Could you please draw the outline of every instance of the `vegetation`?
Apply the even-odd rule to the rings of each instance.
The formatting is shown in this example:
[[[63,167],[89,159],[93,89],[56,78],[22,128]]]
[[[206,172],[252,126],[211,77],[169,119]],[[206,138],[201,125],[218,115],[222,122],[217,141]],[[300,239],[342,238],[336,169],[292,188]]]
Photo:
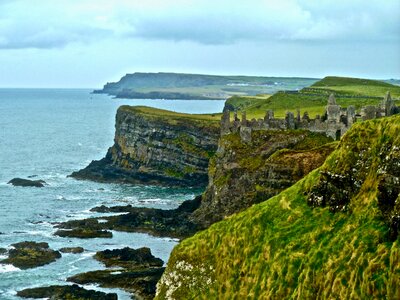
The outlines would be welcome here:
[[[390,91],[393,98],[397,100],[398,105],[400,105],[400,86],[393,85],[382,81],[352,78],[336,77],[325,77],[325,78],[313,84],[312,86],[304,88],[298,92],[279,92],[273,95],[241,96],[236,96],[229,98],[226,102],[226,107],[232,110],[237,110],[246,111],[248,118],[264,118],[266,110],[273,110],[276,117],[283,118],[287,111],[295,111],[300,108],[301,113],[308,112],[310,117],[324,114],[328,96],[332,93],[335,95],[338,104],[344,107],[352,105],[357,109],[367,105],[377,105],[382,99],[388,90]]]
[[[159,284],[157,299],[171,298],[176,299],[315,299],[400,299],[400,237],[389,235],[391,224],[387,221],[400,219],[399,196],[390,205],[380,200],[382,192],[381,185],[386,184],[389,174],[399,176],[400,156],[400,115],[355,124],[341,140],[337,149],[329,156],[324,165],[278,195],[239,214],[234,215],[183,241],[174,249],[165,272]],[[313,206],[308,203],[308,198],[314,187],[323,184],[323,175],[329,173],[334,178],[355,178],[342,188],[351,196],[345,210],[334,211],[329,205]],[[392,205],[391,217],[386,219],[388,206]],[[324,185],[335,185],[334,181]]]

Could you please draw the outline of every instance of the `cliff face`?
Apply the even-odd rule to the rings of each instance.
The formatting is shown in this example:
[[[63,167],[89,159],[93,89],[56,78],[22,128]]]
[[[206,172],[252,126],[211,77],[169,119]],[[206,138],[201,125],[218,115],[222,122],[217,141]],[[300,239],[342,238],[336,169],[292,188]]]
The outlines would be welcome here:
[[[400,139],[398,133],[400,129],[400,116],[357,123],[343,136],[336,149],[320,168],[308,174],[305,178],[276,196],[222,221],[182,242],[174,249],[168,262],[167,268],[157,287],[157,299],[191,299],[200,298],[239,299],[243,298],[268,299],[400,299],[400,205]]]
[[[221,137],[217,153],[211,161],[209,168],[209,183],[205,192],[202,197],[201,206],[192,214],[192,220],[204,228],[234,213],[239,212],[255,204],[274,196],[292,185],[314,169],[322,165],[326,158],[333,150],[336,145],[332,140],[321,134],[312,133],[307,131],[253,131],[251,143],[243,143],[238,133]]]
[[[172,186],[205,186],[208,180],[207,169],[209,160],[216,151],[219,135],[219,125],[218,118],[210,115],[195,115],[181,114],[144,107],[121,106],[118,110],[116,118],[116,130],[114,144],[108,151],[106,157],[99,161],[93,161],[89,166],[82,170],[74,173],[70,176],[80,179],[87,179],[101,181],[112,181],[149,184],[158,184]]]

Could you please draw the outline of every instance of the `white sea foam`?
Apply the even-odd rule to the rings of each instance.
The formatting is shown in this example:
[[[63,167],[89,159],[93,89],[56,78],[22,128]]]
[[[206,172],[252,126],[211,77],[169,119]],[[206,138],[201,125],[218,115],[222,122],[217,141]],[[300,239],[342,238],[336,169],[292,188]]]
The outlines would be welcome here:
[[[87,258],[92,257],[97,253],[95,252],[85,252],[81,254],[80,257],[72,262],[69,263],[69,265],[75,264],[76,262],[87,259]]]
[[[143,203],[162,203],[166,201],[160,198],[150,198],[148,199],[139,199],[138,202]]]
[[[13,266],[14,265],[4,264],[0,264],[0,273],[6,273],[11,272],[20,271],[22,270],[18,268]]]
[[[112,272],[109,274],[114,275],[122,274],[122,272],[120,271],[114,271],[116,272]]]

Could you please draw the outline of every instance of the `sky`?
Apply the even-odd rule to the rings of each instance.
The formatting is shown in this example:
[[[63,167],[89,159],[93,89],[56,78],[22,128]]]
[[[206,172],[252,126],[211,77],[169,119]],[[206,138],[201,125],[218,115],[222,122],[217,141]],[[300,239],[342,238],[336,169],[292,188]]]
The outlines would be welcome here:
[[[253,75],[321,78],[330,75],[381,79],[400,78],[400,0],[394,0],[163,0],[0,0],[0,87],[29,87],[98,88],[107,82],[116,81],[126,73],[143,72],[175,72],[230,75]]]

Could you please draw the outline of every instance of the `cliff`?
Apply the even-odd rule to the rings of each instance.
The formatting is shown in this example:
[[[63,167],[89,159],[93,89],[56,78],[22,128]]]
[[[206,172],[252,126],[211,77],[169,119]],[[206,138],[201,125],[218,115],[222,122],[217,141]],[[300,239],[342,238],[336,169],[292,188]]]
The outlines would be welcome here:
[[[87,179],[99,181],[136,183],[175,186],[193,186],[202,187],[206,186],[208,181],[207,170],[209,160],[216,152],[219,135],[219,115],[197,115],[183,114],[145,107],[139,107],[121,106],[117,112],[116,119],[114,144],[108,151],[106,157],[99,161],[92,161],[88,167],[72,174],[71,176],[78,179]]]
[[[255,204],[274,196],[295,183],[316,168],[322,165],[326,158],[333,150],[336,145],[333,140],[321,134],[298,130],[290,130],[286,131],[253,131],[251,141],[247,143],[242,142],[239,133],[226,135],[221,137],[216,155],[211,159],[209,167],[209,183],[205,192],[202,196],[201,206],[191,216],[192,221],[201,227],[206,228],[228,216],[241,211]]]
[[[243,298],[264,299],[308,299],[312,298],[327,299],[400,299],[400,240],[399,236],[400,224],[400,136],[400,115],[357,123],[343,136],[337,148],[326,160],[323,166],[309,174],[302,180],[271,199],[253,206],[241,213],[236,214],[181,242],[173,251],[164,274],[157,287],[157,299],[192,299],[196,298],[213,299],[239,299]]]

